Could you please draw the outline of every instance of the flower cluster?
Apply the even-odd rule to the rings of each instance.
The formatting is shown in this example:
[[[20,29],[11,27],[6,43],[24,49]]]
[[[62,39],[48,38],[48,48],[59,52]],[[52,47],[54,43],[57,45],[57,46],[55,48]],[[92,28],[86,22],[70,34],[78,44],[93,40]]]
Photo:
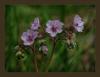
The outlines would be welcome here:
[[[38,30],[40,26],[40,22],[38,17],[36,17],[32,23],[30,29],[28,29],[25,33],[24,31],[21,37],[21,41],[22,39],[23,43],[25,46],[29,46],[33,44],[35,39],[40,35],[37,34],[39,34]],[[46,22],[46,27],[45,32],[49,33],[49,35],[53,38],[57,36],[57,34],[62,32],[63,31],[63,27],[64,23],[59,20],[55,19],[56,20],[48,20],[47,24]],[[80,16],[79,15],[75,15],[73,22],[73,23],[72,27],[78,32],[82,32],[84,28],[84,22]],[[68,35],[67,37],[69,37]]]
[[[64,27],[64,23],[57,19],[53,20],[48,20],[46,24],[45,23],[46,27],[43,31],[42,33],[39,29],[41,27],[39,18],[37,16],[32,23],[30,28],[26,31],[22,33],[21,40],[23,41],[22,45],[25,46],[31,47],[30,48],[32,51],[34,55],[34,63],[36,71],[38,72],[38,66],[37,61],[38,57],[37,59],[38,54],[40,54],[40,56],[47,55],[49,50],[47,44],[46,46],[44,39],[43,40],[44,36],[45,33],[49,34],[52,39],[52,45],[53,43],[52,48],[52,49],[51,53],[50,58],[48,61],[47,66],[49,66],[51,60],[54,52],[55,51],[55,47],[56,43],[55,45],[57,39],[56,38],[58,37],[55,37],[59,34],[66,34],[65,36],[67,37],[63,39],[66,39],[67,45],[70,49],[71,48],[76,47],[73,45],[77,44],[74,42],[75,38],[75,33],[74,31],[78,32],[82,32],[84,28],[84,22],[80,16],[79,15],[75,15],[73,22],[73,26],[72,24],[71,27],[65,31],[63,30],[65,30]],[[23,56],[21,51],[20,53],[21,49],[20,51],[16,53],[16,56],[20,57],[19,56],[22,58],[24,55]],[[35,42],[37,38],[39,38],[38,41],[39,45],[36,45],[40,47],[36,47],[39,49],[35,49]],[[61,37],[62,39],[64,38],[62,37]],[[48,68],[45,69],[48,70]],[[40,40],[40,44],[39,42]],[[42,55],[41,53],[42,51]],[[41,52],[38,52],[39,51]]]
[[[38,31],[37,31],[40,26],[39,18],[35,18],[33,23],[32,24],[31,29],[28,29],[25,33],[24,31],[21,37],[21,39],[22,39],[24,43],[22,44],[27,45],[32,45],[33,44],[35,39],[36,39],[38,35]]]
[[[39,18],[35,18],[33,23],[32,24],[31,29],[30,29],[25,32],[24,31],[21,37],[21,39],[22,39],[24,43],[22,44],[27,45],[32,45],[33,44],[35,39],[37,38],[38,32],[37,31],[40,26]],[[62,32],[62,27],[64,24],[58,20],[49,20],[46,25],[47,26],[46,31],[46,32],[50,34],[51,37],[55,37],[57,34]]]

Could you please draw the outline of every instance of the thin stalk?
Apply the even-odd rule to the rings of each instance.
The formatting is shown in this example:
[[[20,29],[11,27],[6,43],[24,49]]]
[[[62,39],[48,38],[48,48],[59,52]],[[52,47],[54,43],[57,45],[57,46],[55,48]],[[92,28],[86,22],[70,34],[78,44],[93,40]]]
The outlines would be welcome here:
[[[22,70],[22,66],[23,62],[19,60],[17,62],[17,68],[16,68],[18,72],[21,72]]]
[[[54,37],[53,39],[53,45],[51,46],[53,46],[51,54],[47,64],[46,70],[44,71],[48,72],[49,67],[51,63],[54,52],[55,47],[55,43],[56,41]]]
[[[23,52],[22,47],[20,47],[19,49],[18,47],[18,52],[16,54],[17,59],[16,63],[17,61],[17,69],[16,67],[17,71],[19,71],[20,72],[24,70],[22,70],[24,63],[25,62],[21,59],[23,59],[22,54],[22,50]],[[17,54],[19,52],[21,52],[21,54]]]
[[[34,55],[34,61],[36,72],[39,72],[37,62],[35,50],[34,43],[32,47],[31,45],[31,49]]]

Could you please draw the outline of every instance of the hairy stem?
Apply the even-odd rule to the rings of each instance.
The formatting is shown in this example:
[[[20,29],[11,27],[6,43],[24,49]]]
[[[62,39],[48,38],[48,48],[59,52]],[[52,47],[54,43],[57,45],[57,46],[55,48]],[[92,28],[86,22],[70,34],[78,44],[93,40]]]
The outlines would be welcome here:
[[[35,50],[34,43],[33,46],[31,46],[32,51],[34,55],[34,61],[36,72],[39,72],[37,62]]]
[[[51,63],[54,52],[55,47],[55,43],[56,41],[54,37],[53,39],[53,45],[51,46],[53,46],[51,54],[47,64],[46,70],[44,71],[48,72],[49,67]]]

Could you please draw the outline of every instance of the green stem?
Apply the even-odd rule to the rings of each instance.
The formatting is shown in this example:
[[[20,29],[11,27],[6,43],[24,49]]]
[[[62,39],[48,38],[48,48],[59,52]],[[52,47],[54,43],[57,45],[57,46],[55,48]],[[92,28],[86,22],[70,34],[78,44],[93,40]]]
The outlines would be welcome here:
[[[46,72],[48,72],[49,67],[51,63],[54,52],[55,46],[55,38],[53,38],[53,46],[51,54],[47,64]]]
[[[17,68],[16,68],[18,72],[22,72],[22,62],[21,61],[17,61]]]
[[[32,45],[31,48],[34,55],[34,61],[36,72],[39,72],[37,62],[35,50],[34,43],[32,48]]]

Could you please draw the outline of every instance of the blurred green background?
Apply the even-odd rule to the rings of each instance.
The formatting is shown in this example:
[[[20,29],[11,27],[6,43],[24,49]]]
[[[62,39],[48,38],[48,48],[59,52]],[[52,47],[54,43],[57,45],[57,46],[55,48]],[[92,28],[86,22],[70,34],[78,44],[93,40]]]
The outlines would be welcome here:
[[[5,48],[5,70],[10,72],[19,71],[24,71],[29,72],[34,71],[34,64],[32,64],[32,56],[29,50],[26,50],[25,55],[25,60],[20,69],[21,70],[17,70],[17,67],[18,65],[16,61],[16,52],[15,48],[17,44],[18,46],[18,42],[22,33],[23,32],[27,30],[31,25],[31,24],[34,19],[34,18],[38,16],[40,19],[40,23],[43,25],[41,26],[45,26],[46,22],[51,19],[55,18],[59,18],[61,21],[65,23],[65,27],[67,27],[71,24],[72,18],[73,16],[77,14],[81,15],[86,22],[84,31],[81,33],[77,33],[77,37],[78,47],[77,47],[73,49],[68,49],[68,47],[66,45],[65,41],[59,40],[56,43],[56,47],[53,59],[49,68],[49,72],[74,72],[91,71],[95,71],[95,50],[95,31],[96,33],[95,26],[96,26],[95,23],[96,12],[95,5],[77,5],[72,4],[68,5],[6,5],[5,8],[5,32],[6,38],[5,43],[6,47]],[[45,57],[44,62],[42,62],[41,67],[39,64],[40,70],[40,71],[44,72],[44,68],[46,68],[46,62],[49,56],[49,55]],[[46,43],[49,49],[49,54],[51,53],[52,45],[52,44],[48,37],[45,38],[46,42]]]

